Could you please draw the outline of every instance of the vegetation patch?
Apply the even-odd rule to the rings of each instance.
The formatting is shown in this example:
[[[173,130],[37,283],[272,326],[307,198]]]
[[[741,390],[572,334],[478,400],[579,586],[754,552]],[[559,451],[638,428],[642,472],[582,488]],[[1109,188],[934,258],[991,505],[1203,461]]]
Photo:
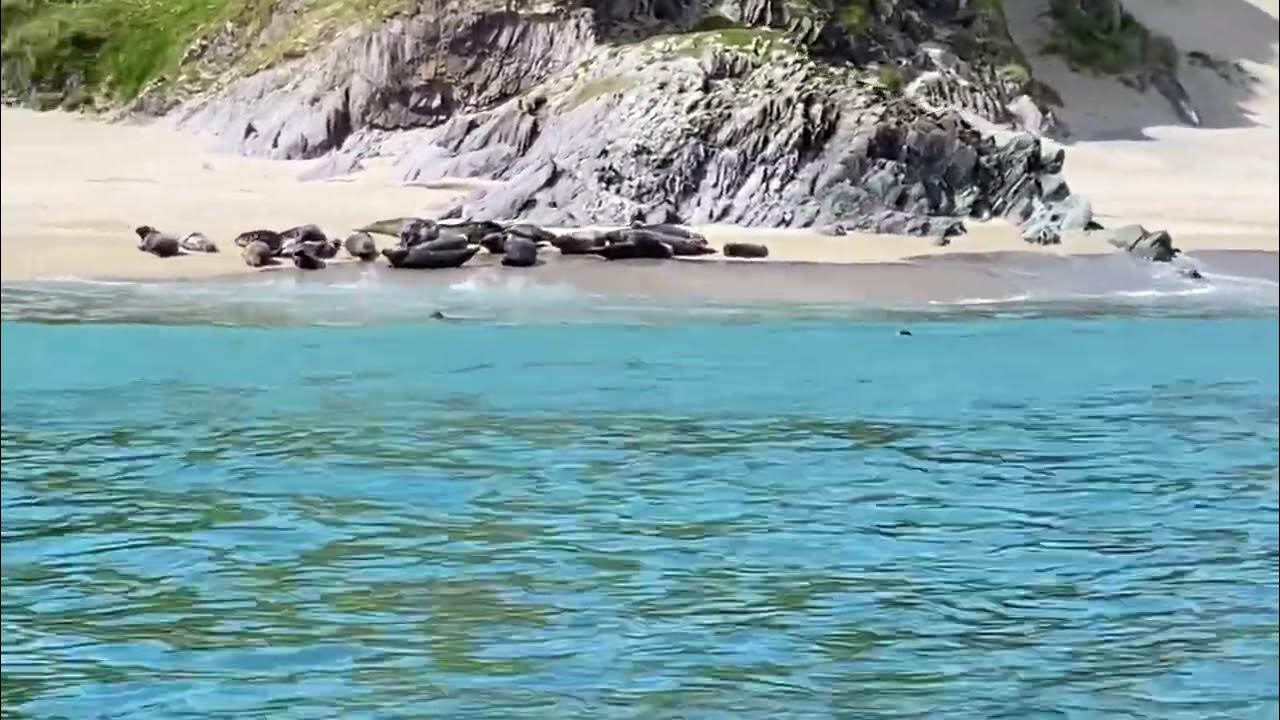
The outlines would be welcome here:
[[[178,78],[188,48],[198,39],[230,26],[244,47],[269,24],[278,0],[0,0],[3,16],[0,56],[5,68],[7,95],[29,90],[60,93],[70,84],[79,84],[89,99],[102,103],[123,103],[135,98],[142,89],[159,78]],[[406,0],[307,0],[300,5],[286,38],[257,52],[253,60],[260,64],[275,62],[295,51],[297,38],[315,39],[361,20],[379,18],[406,5]]]
[[[903,71],[895,65],[882,65],[877,72],[877,80],[878,84],[889,92],[896,95],[901,93],[904,89],[906,85],[906,77]]]
[[[846,36],[859,35],[868,29],[872,16],[872,0],[842,0],[835,10],[834,20]]]
[[[572,110],[600,96],[625,90],[637,84],[635,79],[627,76],[611,76],[592,81],[584,85],[575,93],[566,106],[565,110]]]
[[[1116,16],[1105,17],[1082,9],[1077,0],[1052,0],[1049,13],[1053,20],[1053,33],[1044,50],[1061,55],[1073,69],[1087,69],[1109,74],[1122,74],[1153,65],[1173,72],[1179,64],[1179,52],[1171,39],[1150,32],[1130,14],[1121,12]]]

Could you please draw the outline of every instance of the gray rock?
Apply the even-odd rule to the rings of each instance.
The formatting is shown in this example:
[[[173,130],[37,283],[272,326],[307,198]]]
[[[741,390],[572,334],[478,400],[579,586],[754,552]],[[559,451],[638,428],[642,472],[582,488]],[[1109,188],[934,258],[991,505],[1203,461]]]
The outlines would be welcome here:
[[[1139,225],[1126,225],[1111,231],[1108,240],[1111,244],[1139,258],[1155,262],[1171,262],[1181,252],[1173,245],[1172,238],[1166,230],[1150,231]]]
[[[1173,244],[1171,237],[1167,231],[1160,230],[1147,233],[1133,246],[1129,250],[1130,254],[1142,259],[1158,262],[1172,262],[1180,252]]]
[[[1148,232],[1142,225],[1126,225],[1111,230],[1107,241],[1114,246],[1127,252],[1131,250]]]
[[[1022,239],[1029,243],[1037,245],[1056,245],[1061,243],[1061,238],[1058,232],[1048,226],[1041,226],[1039,227],[1025,230],[1022,234]]]

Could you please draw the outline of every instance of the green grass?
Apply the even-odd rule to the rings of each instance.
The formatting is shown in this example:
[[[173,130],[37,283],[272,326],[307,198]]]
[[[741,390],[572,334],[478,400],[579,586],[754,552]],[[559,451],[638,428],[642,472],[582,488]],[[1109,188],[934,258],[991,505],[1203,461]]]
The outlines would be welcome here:
[[[275,0],[1,0],[4,18],[0,54],[7,71],[21,68],[36,91],[59,92],[70,77],[79,77],[92,100],[107,103],[123,103],[135,97],[147,84],[160,77],[172,80],[178,75],[187,48],[200,37],[231,22],[243,42],[252,37],[269,22]],[[260,66],[287,57],[300,38],[308,39],[362,19],[372,19],[404,5],[406,0],[312,0],[292,27],[289,37],[253,58]]]
[[[565,107],[566,110],[572,110],[599,96],[625,90],[633,86],[636,82],[634,78],[623,76],[612,76],[598,79],[587,83],[576,92]]]
[[[763,41],[766,51],[779,50],[794,51],[794,47],[788,42],[784,32],[766,28],[732,26],[720,29],[701,31],[696,30],[672,36],[660,36],[655,40],[662,41],[676,39],[674,54],[682,56],[699,58],[708,47],[713,45],[740,50],[748,48],[758,39]]]
[[[882,65],[877,72],[877,82],[888,91],[893,94],[899,94],[905,89],[906,83],[906,77],[903,71],[895,65]]]
[[[1112,28],[1109,21],[1084,12],[1071,0],[1054,0],[1050,5],[1050,14],[1054,22],[1053,33],[1044,50],[1062,55],[1070,65],[1076,68],[1085,68],[1108,74],[1120,74],[1153,65],[1176,71],[1180,57],[1177,48],[1169,38],[1151,33],[1130,15],[1124,14],[1118,27]]]
[[[869,26],[871,18],[871,0],[842,0],[835,9],[834,18],[836,23],[846,35],[856,35],[866,30]]]

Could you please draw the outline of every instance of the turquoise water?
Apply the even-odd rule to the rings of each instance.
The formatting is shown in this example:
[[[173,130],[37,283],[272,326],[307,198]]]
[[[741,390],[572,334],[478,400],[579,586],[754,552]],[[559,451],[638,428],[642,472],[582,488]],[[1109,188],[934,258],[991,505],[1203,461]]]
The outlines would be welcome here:
[[[3,328],[3,717],[214,718],[218,717],[773,718],[1276,718],[1278,702],[1277,319],[1274,309],[1241,313],[1068,308],[912,313],[764,312],[614,314],[570,321],[511,313],[463,322],[415,322],[400,315],[351,327],[322,327],[292,315],[203,306],[195,315],[150,317],[141,308],[99,318],[72,299],[73,312],[23,310],[9,294]]]

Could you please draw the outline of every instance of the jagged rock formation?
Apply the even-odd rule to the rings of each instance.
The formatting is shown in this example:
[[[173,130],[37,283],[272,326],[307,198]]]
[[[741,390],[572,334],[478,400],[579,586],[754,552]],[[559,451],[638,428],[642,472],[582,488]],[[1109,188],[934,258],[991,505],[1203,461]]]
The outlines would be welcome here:
[[[185,124],[215,133],[241,152],[278,158],[328,157],[309,177],[350,172],[368,155],[391,155],[404,181],[476,176],[505,182],[501,187],[465,199],[453,214],[494,221],[521,218],[548,225],[615,224],[634,220],[800,227],[837,224],[853,229],[946,237],[963,232],[962,218],[1000,216],[1037,228],[1080,229],[1092,219],[1087,202],[1070,194],[1060,175],[1063,155],[1027,133],[999,139],[977,132],[973,123],[1014,124],[1018,103],[1036,105],[994,68],[981,44],[987,17],[943,0],[866,4],[868,28],[858,33],[839,28],[832,8],[812,7],[800,16],[775,0],[743,0],[710,8],[688,0],[651,0],[514,12],[471,5],[394,19],[369,33],[351,33],[309,57],[250,77],[181,110]],[[729,27],[671,33],[709,17]]]

